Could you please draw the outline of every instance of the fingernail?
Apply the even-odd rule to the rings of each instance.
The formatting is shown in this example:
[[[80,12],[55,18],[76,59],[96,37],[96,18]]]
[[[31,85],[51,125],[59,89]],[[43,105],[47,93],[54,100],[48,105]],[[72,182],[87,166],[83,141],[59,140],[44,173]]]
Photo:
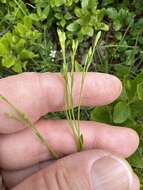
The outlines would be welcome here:
[[[96,161],[93,165],[91,171],[93,187],[93,189],[98,190],[129,190],[131,185],[132,185],[133,177],[132,170],[128,163],[122,159],[113,156],[109,157],[111,156],[107,157],[104,157]]]

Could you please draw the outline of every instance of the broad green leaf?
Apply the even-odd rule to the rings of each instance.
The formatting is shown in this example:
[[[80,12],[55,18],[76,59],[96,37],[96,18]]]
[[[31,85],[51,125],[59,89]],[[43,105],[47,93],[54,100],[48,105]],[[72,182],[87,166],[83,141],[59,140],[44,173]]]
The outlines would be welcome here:
[[[37,14],[33,13],[32,13],[28,16],[30,16],[31,20],[36,21],[36,22],[40,20],[39,16]]]
[[[1,0],[1,3],[7,3],[7,0]]]
[[[130,68],[124,65],[119,64],[115,64],[114,68],[116,72],[116,75],[120,78],[124,78],[127,74],[128,76],[129,69]]]
[[[26,44],[26,40],[25,40],[21,38],[20,40],[19,38],[19,40],[15,45],[16,48],[18,53],[22,50],[20,49],[23,49],[25,44]]]
[[[136,82],[137,81],[133,80],[129,79],[131,80],[126,80],[125,84],[126,92],[128,96],[128,97],[130,100],[133,99],[136,93],[136,86],[137,88]]]
[[[95,11],[97,9],[98,1],[99,0],[89,0],[88,6],[89,7],[87,8],[92,10],[94,8]]]
[[[104,8],[96,10],[96,13],[97,21],[100,22],[103,20],[105,13],[105,9]]]
[[[81,17],[83,13],[83,10],[80,8],[75,8],[74,13],[75,11],[75,15],[78,17]]]
[[[37,14],[42,22],[44,20],[48,17],[50,9],[49,6],[46,6],[43,10],[43,7],[41,10],[40,6],[38,9],[37,7]]]
[[[81,4],[82,8],[86,8],[88,5],[90,0],[81,0]]]
[[[49,14],[50,10],[50,7],[48,6],[46,6],[43,11],[43,13],[42,13],[45,18],[47,18]]]
[[[115,8],[111,7],[112,8],[108,8],[106,11],[107,14],[110,19],[116,19],[116,18],[118,14],[117,10]]]
[[[121,32],[120,31],[116,31],[118,32],[115,32],[115,36],[117,40],[121,41],[123,36]]]
[[[113,27],[115,31],[119,31],[121,29],[122,25],[123,24],[119,21],[121,20],[116,19],[115,21],[114,19],[113,26]]]
[[[29,32],[28,26],[27,28],[25,25],[24,25],[20,23],[19,22],[15,28],[15,31],[16,35],[20,35],[20,37],[25,37],[26,33]]]
[[[2,43],[5,47],[9,48],[9,47],[11,44],[13,38],[12,33],[9,32],[7,33],[0,39],[0,43]]]
[[[120,101],[124,101],[122,102],[128,101],[128,98],[127,93],[125,88],[123,86],[122,92],[120,96]]]
[[[98,26],[98,30],[108,31],[109,30],[109,26],[108,25],[104,23],[100,23],[99,28]]]
[[[105,2],[104,0],[104,4],[105,6],[110,4],[114,2],[114,0],[106,0]]]
[[[32,21],[31,17],[27,16],[26,15],[23,19],[24,25],[28,27],[30,30],[32,26]]]
[[[82,27],[81,31],[83,35],[92,36],[93,36],[94,32],[94,29],[93,28],[89,26],[84,26],[86,27]]]
[[[12,70],[16,72],[17,73],[22,73],[22,64],[19,62],[17,62],[12,68]]]
[[[137,120],[137,118],[141,120],[142,119],[143,121],[143,101],[137,100],[135,101],[130,105],[132,112],[132,117],[136,118]]]
[[[58,7],[64,4],[65,2],[65,0],[50,0],[50,3],[52,7]]]
[[[67,26],[67,30],[73,32],[75,32],[79,30],[80,28],[80,26],[76,21],[72,23]]]
[[[112,123],[111,122],[109,111],[107,106],[103,106],[105,107],[97,107],[92,110],[91,115],[91,120],[94,120],[98,122],[108,123]]]
[[[16,64],[17,60],[16,61],[16,57],[12,56],[7,56],[3,58],[2,61],[2,65],[7,68],[9,68]]]
[[[60,12],[58,12],[54,15],[56,19],[61,20],[63,18],[63,14]]]
[[[67,20],[63,19],[60,21],[60,25],[63,27],[66,25],[66,21]]]
[[[6,45],[0,42],[0,56],[5,56],[9,54],[9,48],[6,46],[4,46]]]
[[[137,93],[139,100],[143,100],[143,81],[137,85]]]
[[[141,71],[136,77],[135,79],[136,83],[139,83],[143,81],[143,71]]]
[[[130,108],[128,104],[126,103],[128,102],[119,101],[121,102],[119,102],[114,106],[113,115],[113,119],[114,123],[118,123],[117,124],[125,122],[130,116],[131,114]]]
[[[142,154],[138,151],[135,153],[128,159],[132,167],[140,168],[143,169],[143,159]]]
[[[23,59],[31,59],[37,57],[37,55],[30,51],[29,50],[23,49],[19,54],[20,58]]]
[[[68,11],[64,16],[65,19],[68,20],[72,19],[72,13],[71,15]]]

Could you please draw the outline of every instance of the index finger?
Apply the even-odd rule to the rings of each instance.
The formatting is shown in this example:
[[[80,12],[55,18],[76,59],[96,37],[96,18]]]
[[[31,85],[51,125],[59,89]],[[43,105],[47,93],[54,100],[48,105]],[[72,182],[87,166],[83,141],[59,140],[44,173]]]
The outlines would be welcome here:
[[[64,107],[64,80],[61,74],[57,73],[23,73],[18,75],[0,79],[0,93],[8,99],[12,103],[17,107],[24,112],[28,114],[32,122],[36,122],[42,116],[49,112],[62,111]],[[85,81],[81,99],[81,106],[99,106],[111,103],[113,101],[120,95],[122,87],[121,83],[119,79],[112,75],[100,73],[94,73],[92,72],[87,74]],[[11,111],[10,107],[3,102],[0,102],[0,133],[10,133],[18,131],[24,128],[23,125],[11,119],[6,118],[4,113]],[[75,107],[78,103],[78,100],[80,92],[80,85],[82,73],[75,73],[73,92],[74,102]]]

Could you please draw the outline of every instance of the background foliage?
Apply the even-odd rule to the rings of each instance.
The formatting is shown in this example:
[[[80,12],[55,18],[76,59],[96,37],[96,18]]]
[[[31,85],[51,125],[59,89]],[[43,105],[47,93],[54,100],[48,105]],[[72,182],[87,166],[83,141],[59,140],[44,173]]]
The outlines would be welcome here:
[[[143,185],[143,109],[143,70],[142,68],[143,60],[143,1],[141,0],[86,0],[37,0],[33,1],[19,0],[0,0],[0,77],[4,77],[10,75],[27,71],[36,71],[40,72],[51,71],[60,71],[63,63],[57,36],[57,27],[65,31],[68,38],[68,43],[69,45],[72,39],[77,39],[81,42],[78,51],[77,71],[81,71],[84,60],[84,52],[86,52],[93,41],[96,34],[100,29],[102,32],[102,37],[98,45],[94,61],[91,66],[91,71],[96,71],[110,73],[116,75],[122,80],[124,89],[122,94],[118,100],[112,104],[107,106],[85,109],[83,107],[82,115],[82,119],[89,119],[116,125],[127,126],[136,130],[140,137],[140,145],[138,150],[129,160],[134,169],[138,174]],[[52,117],[61,118],[65,117],[64,112],[47,115],[46,118]],[[67,55],[69,51],[67,47]]]

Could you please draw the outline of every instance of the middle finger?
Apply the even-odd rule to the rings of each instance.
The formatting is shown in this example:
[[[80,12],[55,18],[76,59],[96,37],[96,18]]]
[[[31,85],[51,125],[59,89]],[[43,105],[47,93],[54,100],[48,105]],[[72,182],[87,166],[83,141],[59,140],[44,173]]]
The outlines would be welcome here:
[[[1,154],[0,161],[0,167],[11,170],[16,169],[21,169],[33,165],[42,161],[51,159],[51,154],[47,150],[46,146],[39,141],[36,137],[31,131],[30,129],[26,129],[22,131],[14,134],[1,136],[0,141],[0,150]],[[104,149],[115,152],[122,155],[122,156],[127,157],[135,151],[138,145],[139,141],[138,137],[135,131],[128,128],[118,127],[108,126],[110,125],[89,121],[80,121],[81,131],[83,135],[84,139],[85,149],[89,149],[96,148]],[[69,129],[67,121],[63,120],[40,120],[37,124],[38,130],[43,134],[45,138],[47,138],[50,144],[51,144],[55,151],[66,155],[71,153],[76,152],[76,147],[71,130]]]

